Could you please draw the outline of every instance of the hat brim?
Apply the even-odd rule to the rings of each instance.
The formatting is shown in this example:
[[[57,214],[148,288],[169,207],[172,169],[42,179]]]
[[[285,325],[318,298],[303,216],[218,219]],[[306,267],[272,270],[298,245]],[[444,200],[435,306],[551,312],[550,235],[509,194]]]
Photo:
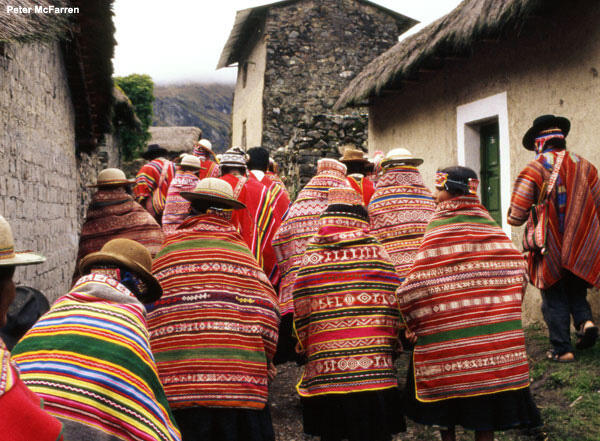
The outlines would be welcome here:
[[[387,166],[392,165],[396,163],[400,163],[413,165],[418,166],[422,164],[423,164],[424,160],[421,158],[408,158],[404,159],[386,159],[382,160],[381,165],[382,168],[385,168]]]
[[[162,295],[162,287],[154,276],[142,266],[135,262],[122,256],[117,254],[99,251],[86,255],[81,261],[79,265],[79,270],[81,274],[85,274],[91,269],[94,264],[114,264],[125,267],[133,272],[143,280],[147,287],[147,291],[143,297],[137,299],[144,303],[151,303],[159,299]]]
[[[193,192],[181,192],[180,196],[191,202],[213,202],[229,208],[237,209],[241,209],[246,208],[245,204],[235,199],[226,198],[213,195],[197,193]]]
[[[15,252],[15,256],[10,258],[0,259],[0,267],[5,266],[20,266],[36,264],[42,263],[46,261],[45,257],[35,253],[27,252]]]
[[[339,159],[340,162],[345,163],[365,163],[369,164],[371,163],[367,160],[369,159],[361,158],[358,158],[354,159]]]
[[[119,181],[115,181],[108,183],[98,183],[86,186],[88,188],[105,187],[112,186],[131,185],[135,184],[135,179],[125,179],[127,180]]]
[[[169,152],[166,149],[162,148],[160,149],[149,151],[147,151],[141,154],[141,158],[148,159],[153,158],[159,156],[165,155]]]
[[[542,123],[535,124],[529,129],[528,129],[523,138],[522,143],[526,149],[531,151],[535,150],[535,138],[542,130],[546,130],[550,128],[555,127],[559,128],[563,133],[566,138],[570,130],[570,122],[567,118],[563,117],[558,117],[554,116],[556,117],[546,119]]]

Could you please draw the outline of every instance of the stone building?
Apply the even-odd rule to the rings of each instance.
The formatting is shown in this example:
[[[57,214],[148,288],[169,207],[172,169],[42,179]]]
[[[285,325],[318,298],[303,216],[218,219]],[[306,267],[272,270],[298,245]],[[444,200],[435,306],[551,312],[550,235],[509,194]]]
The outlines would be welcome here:
[[[110,134],[113,97],[112,72],[112,58],[114,45],[111,1],[101,0],[20,1],[13,3],[26,7],[54,5],[79,8],[79,13],[68,15],[34,13],[30,14],[6,13],[6,2],[1,2],[0,21],[0,213],[11,223],[17,248],[36,250],[46,256],[47,260],[43,265],[18,268],[15,278],[18,282],[42,290],[51,301],[68,290],[76,256],[80,227],[89,196],[87,185],[95,182],[98,169],[119,164],[119,154],[116,141]]]
[[[288,143],[301,123],[304,133],[311,132],[317,123],[327,136],[319,138],[334,150],[340,142],[353,141],[352,132],[344,133],[340,140],[339,131],[324,127],[326,120],[335,121],[331,108],[344,87],[368,62],[397,42],[398,36],[418,22],[367,0],[298,0],[278,2],[237,12],[233,28],[219,60],[218,69],[237,63],[238,75],[234,98],[232,117],[232,144],[247,147],[262,145],[274,150]],[[297,156],[303,153],[301,149],[285,162],[295,163],[302,162]],[[319,145],[317,157],[331,153]],[[320,115],[331,115],[330,119]]]
[[[597,147],[600,113],[596,112],[600,91],[600,3],[593,0],[573,0],[567,4],[557,0],[466,0],[453,11],[395,46],[374,60],[349,84],[337,104],[338,109],[369,103],[369,149],[385,151],[403,146],[426,160],[421,168],[426,183],[431,187],[437,167],[458,163],[473,168],[481,177],[482,200],[516,244],[520,244],[522,229],[511,227],[505,222],[514,181],[521,170],[535,155],[523,148],[521,139],[535,117],[547,113],[565,116],[571,120],[571,131],[567,139],[568,148],[600,167],[600,151]],[[539,319],[537,306],[528,305],[526,320]],[[526,302],[539,301],[537,293],[526,296]]]

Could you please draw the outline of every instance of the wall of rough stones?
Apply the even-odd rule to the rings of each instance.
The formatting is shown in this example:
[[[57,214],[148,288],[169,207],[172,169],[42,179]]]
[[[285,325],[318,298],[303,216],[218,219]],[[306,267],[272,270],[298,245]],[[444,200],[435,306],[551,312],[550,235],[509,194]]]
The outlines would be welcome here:
[[[330,113],[331,108],[346,85],[370,61],[393,45],[400,33],[398,23],[395,18],[374,7],[366,5],[355,0],[317,0],[297,2],[287,6],[270,8],[265,22],[265,32],[267,36],[267,63],[265,77],[263,145],[273,149],[286,145],[305,116]]]
[[[310,117],[305,117],[297,125],[287,145],[278,149],[273,155],[280,167],[281,174],[286,177],[288,187],[293,197],[316,173],[318,160],[324,157],[339,159],[340,155],[340,147],[346,144],[351,143],[367,152],[368,124],[368,114],[352,115],[317,114]]]
[[[100,149],[91,155],[76,154],[74,122],[74,113],[62,58],[58,43],[6,44],[4,56],[0,56],[0,145],[0,212],[11,224],[17,249],[38,251],[48,259],[44,264],[17,268],[15,282],[40,289],[51,301],[68,291],[77,250],[79,233],[90,191],[85,185],[95,182],[97,171],[110,162],[114,165],[118,165],[118,150],[111,139],[107,139],[106,154]]]

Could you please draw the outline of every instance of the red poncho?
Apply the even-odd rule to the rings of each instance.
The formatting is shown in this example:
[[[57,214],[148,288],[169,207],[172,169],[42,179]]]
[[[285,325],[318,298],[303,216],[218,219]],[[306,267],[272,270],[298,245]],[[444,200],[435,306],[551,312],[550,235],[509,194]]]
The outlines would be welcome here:
[[[136,183],[133,191],[136,199],[142,205],[160,222],[169,186],[176,172],[174,163],[164,158],[158,158],[142,166],[135,179]]]
[[[529,385],[529,370],[521,319],[521,301],[527,282],[525,260],[474,195],[455,198],[438,204],[436,211],[428,226],[413,266],[397,294],[400,307],[408,326],[418,337],[413,354],[417,400],[425,402],[489,394],[524,388]]]

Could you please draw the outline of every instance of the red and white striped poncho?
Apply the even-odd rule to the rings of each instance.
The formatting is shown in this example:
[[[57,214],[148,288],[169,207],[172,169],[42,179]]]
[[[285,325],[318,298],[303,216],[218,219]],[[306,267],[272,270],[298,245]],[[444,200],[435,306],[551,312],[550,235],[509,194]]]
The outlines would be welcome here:
[[[417,400],[425,402],[489,394],[524,388],[529,385],[528,363],[521,321],[521,301],[527,283],[526,264],[521,254],[481,204],[476,196],[468,195],[455,198],[438,204],[436,211],[428,226],[413,266],[397,294],[400,308],[408,326],[418,337],[413,356]]]
[[[196,171],[178,169],[169,187],[162,218],[162,228],[165,235],[170,234],[180,225],[189,214],[191,203],[180,195],[180,192],[191,191],[197,186],[199,179]]]

